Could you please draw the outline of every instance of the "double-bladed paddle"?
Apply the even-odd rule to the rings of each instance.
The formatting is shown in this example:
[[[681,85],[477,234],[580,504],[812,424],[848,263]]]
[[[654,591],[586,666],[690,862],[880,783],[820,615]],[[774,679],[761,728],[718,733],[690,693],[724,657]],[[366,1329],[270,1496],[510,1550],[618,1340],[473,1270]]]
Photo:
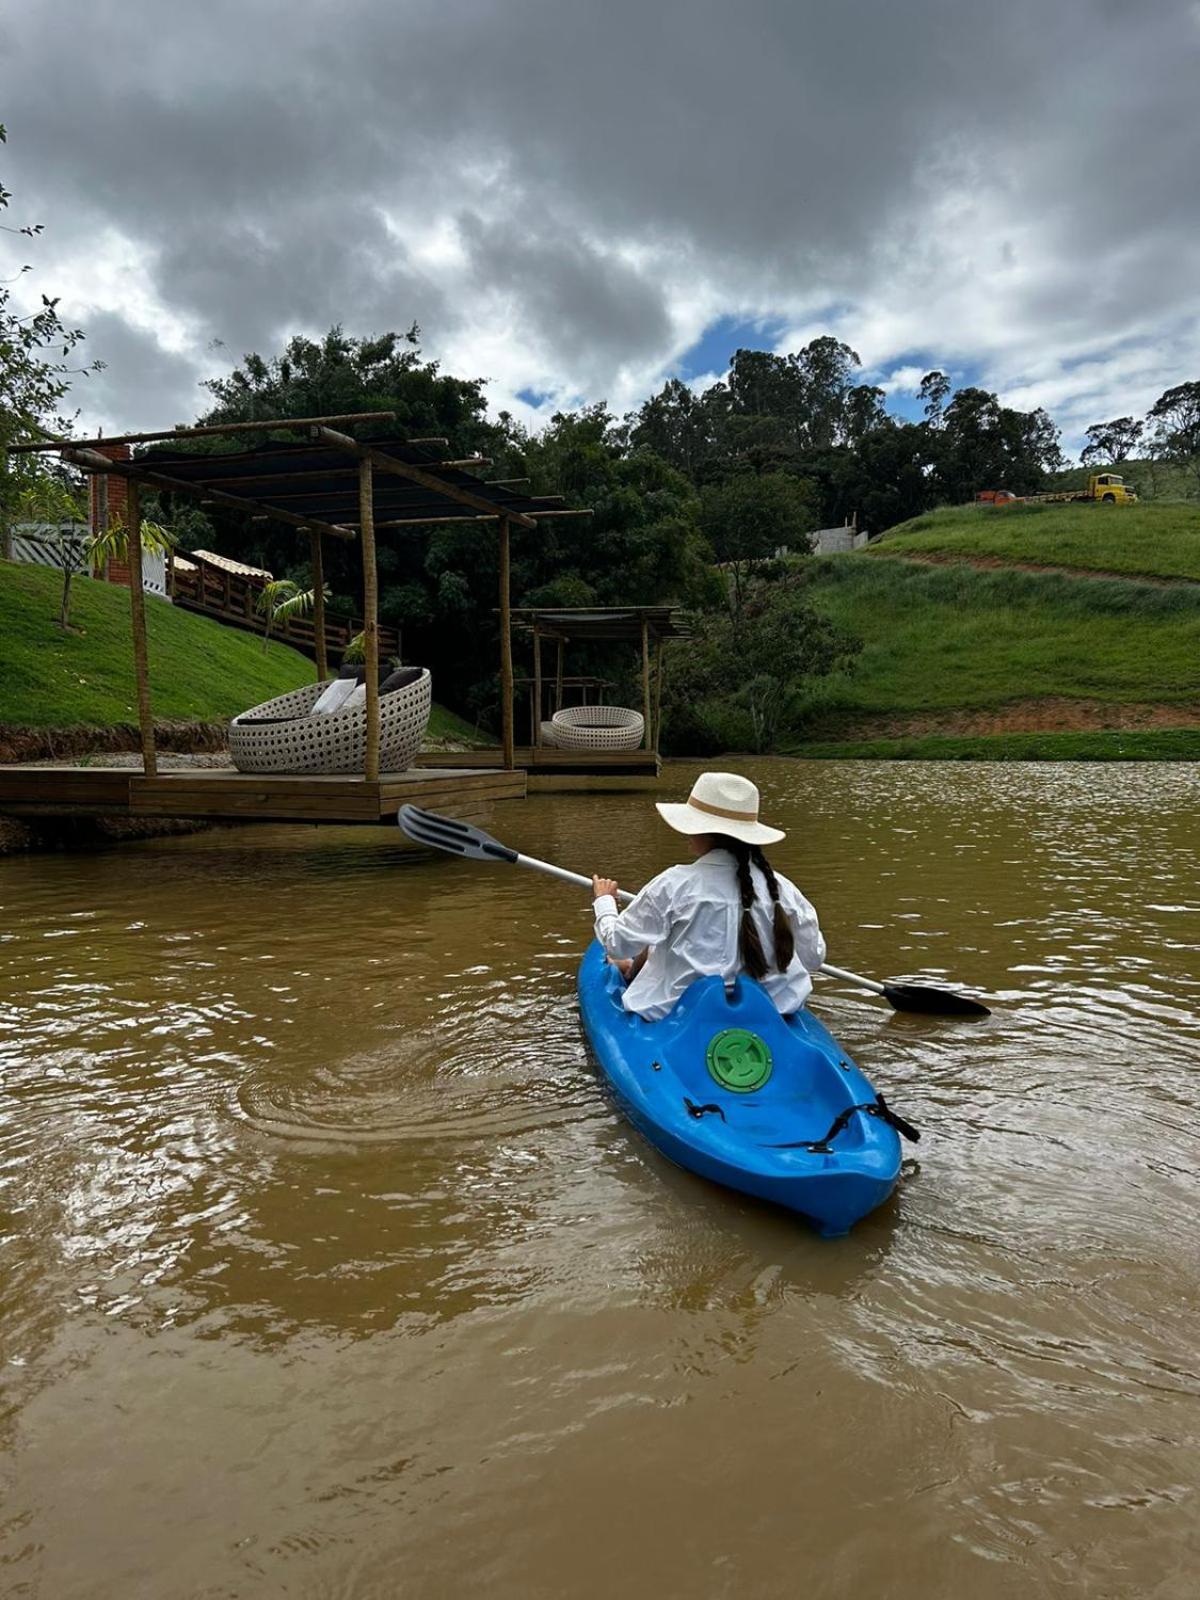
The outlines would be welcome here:
[[[495,863],[501,862],[533,869],[568,883],[590,889],[593,879],[510,849],[474,825],[408,804],[399,809],[398,824],[412,842],[470,860]],[[980,1018],[991,1014],[987,1006],[970,998],[931,986],[883,983],[825,963],[820,970],[883,996],[898,1011]],[[631,892],[618,890],[618,899],[628,902],[635,897]]]

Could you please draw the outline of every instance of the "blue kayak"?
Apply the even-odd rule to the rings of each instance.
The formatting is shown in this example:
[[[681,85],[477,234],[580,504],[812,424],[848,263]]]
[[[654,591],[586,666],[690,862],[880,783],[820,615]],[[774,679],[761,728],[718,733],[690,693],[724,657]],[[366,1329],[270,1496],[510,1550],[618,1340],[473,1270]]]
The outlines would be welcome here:
[[[801,1213],[827,1238],[839,1237],[888,1198],[898,1180],[901,1158],[897,1126],[912,1138],[916,1132],[893,1113],[825,1027],[806,1010],[785,1019],[759,984],[742,976],[728,992],[719,976],[693,982],[667,1018],[650,1023],[623,1009],[623,980],[595,942],[582,959],[578,988],[584,1028],[620,1109],[657,1149],[678,1165],[711,1180]]]

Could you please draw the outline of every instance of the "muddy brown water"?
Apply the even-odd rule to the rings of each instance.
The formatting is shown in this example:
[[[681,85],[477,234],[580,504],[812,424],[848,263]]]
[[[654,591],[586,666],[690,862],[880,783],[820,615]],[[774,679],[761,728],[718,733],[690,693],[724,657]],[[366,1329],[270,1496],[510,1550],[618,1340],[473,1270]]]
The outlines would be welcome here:
[[[895,1199],[841,1242],[668,1167],[606,1101],[580,1035],[572,985],[590,922],[584,897],[533,875],[405,856],[387,830],[247,829],[128,846],[103,854],[0,861],[1,1205],[0,1594],[52,1597],[715,1596],[1133,1596],[1188,1600],[1200,1589],[1200,1022],[1199,769],[1183,765],[788,764],[750,766],[790,840],[775,855],[820,907],[834,961],[870,973],[977,984],[996,1008],[984,1025],[894,1015],[873,999],[820,979],[818,1012],[925,1137]],[[566,795],[494,808],[492,826],[520,849],[637,882],[676,856],[645,795]]]

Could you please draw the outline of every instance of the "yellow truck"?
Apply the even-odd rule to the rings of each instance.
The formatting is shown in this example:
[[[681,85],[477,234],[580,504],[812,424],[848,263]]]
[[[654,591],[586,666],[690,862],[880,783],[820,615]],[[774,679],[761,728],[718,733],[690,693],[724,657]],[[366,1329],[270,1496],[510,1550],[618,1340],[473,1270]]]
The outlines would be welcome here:
[[[1089,501],[1114,504],[1137,502],[1136,492],[1125,484],[1122,476],[1111,472],[1102,472],[1090,474],[1086,488],[1076,490],[1045,493],[1027,497],[1031,501],[1042,503]]]
[[[1097,502],[1110,504],[1136,503],[1137,493],[1125,484],[1121,475],[1110,472],[1092,473],[1085,488],[1048,492],[1020,497],[1007,490],[984,490],[975,495],[975,504],[998,506],[1041,503]]]

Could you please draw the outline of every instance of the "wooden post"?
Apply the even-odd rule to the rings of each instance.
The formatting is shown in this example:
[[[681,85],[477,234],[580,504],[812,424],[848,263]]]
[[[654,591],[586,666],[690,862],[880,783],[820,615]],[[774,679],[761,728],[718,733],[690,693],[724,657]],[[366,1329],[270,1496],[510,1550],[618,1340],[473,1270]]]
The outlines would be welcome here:
[[[368,782],[378,782],[380,752],[378,652],[378,607],[376,558],[374,528],[373,479],[372,465],[369,455],[359,460],[359,514],[363,569],[364,618],[363,636],[366,674],[366,717],[367,723],[364,773]]]
[[[643,619],[642,626],[642,676],[644,731],[643,747],[648,750],[653,748],[652,737],[652,709],[650,681],[649,625],[647,620]]]
[[[149,685],[146,623],[142,574],[140,488],[136,480],[129,479],[126,511],[128,534],[128,558],[135,676],[144,774],[148,776],[156,776],[156,754]]]
[[[555,710],[560,712],[563,708],[563,680],[565,641],[561,636],[558,641],[557,654],[556,689]]]
[[[317,677],[318,682],[324,681],[328,674],[328,661],[325,622],[323,559],[321,536],[318,530],[312,529],[310,533],[311,561],[313,588],[313,611],[314,643]]]
[[[513,718],[513,677],[511,621],[510,568],[510,523],[508,517],[499,517],[499,598],[501,645],[501,677],[503,767],[511,771],[515,766]]]
[[[531,742],[535,748],[541,747],[542,691],[541,647],[540,633],[535,623],[533,635],[534,680],[533,703],[535,708],[532,723]]]
[[[664,655],[663,640],[659,636],[656,649],[654,708],[654,733],[651,747],[657,754],[661,745],[661,714],[663,679],[663,661]]]
[[[12,509],[8,501],[11,493],[9,470],[9,454],[7,445],[0,445],[0,559],[12,561],[12,525],[10,519]]]

